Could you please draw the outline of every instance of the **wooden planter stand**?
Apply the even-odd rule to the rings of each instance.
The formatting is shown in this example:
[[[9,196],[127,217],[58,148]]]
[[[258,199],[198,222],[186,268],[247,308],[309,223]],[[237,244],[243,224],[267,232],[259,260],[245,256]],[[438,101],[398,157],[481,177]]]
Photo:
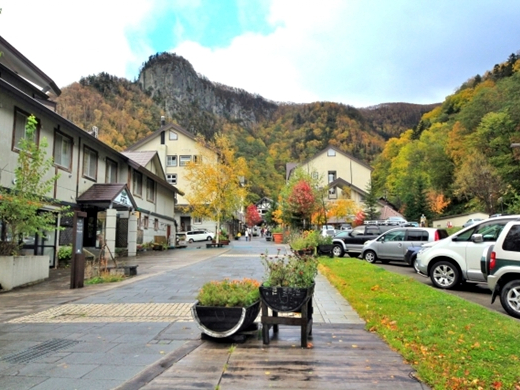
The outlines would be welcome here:
[[[269,316],[269,309],[266,303],[262,300],[261,307],[262,314],[261,318],[263,341],[264,344],[269,344],[270,339],[269,336],[269,330],[272,325],[273,329],[273,333],[278,333],[278,325],[301,326],[301,348],[307,348],[308,342],[308,336],[312,335],[312,322],[313,324],[312,316],[313,312],[312,299],[312,294],[301,307],[301,318],[287,317],[278,317],[278,311],[272,310],[272,316]]]

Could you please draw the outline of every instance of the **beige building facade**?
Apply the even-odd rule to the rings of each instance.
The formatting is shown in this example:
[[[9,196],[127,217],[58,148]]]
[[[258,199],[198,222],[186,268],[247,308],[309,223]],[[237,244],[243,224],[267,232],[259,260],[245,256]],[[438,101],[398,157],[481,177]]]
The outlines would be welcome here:
[[[184,231],[204,229],[215,232],[216,228],[216,222],[211,220],[192,217],[190,211],[189,204],[185,197],[191,193],[190,179],[185,166],[190,162],[196,162],[202,158],[201,153],[201,147],[197,142],[195,136],[177,124],[163,124],[158,130],[129,147],[125,153],[127,155],[134,155],[137,153],[156,153],[166,178],[167,182],[179,189],[180,192],[177,198],[176,211],[175,216],[177,231]],[[205,157],[206,156],[215,154],[205,147],[204,152]]]
[[[97,129],[89,133],[78,127],[55,112],[56,105],[52,99],[62,93],[51,79],[0,36],[0,132],[4,141],[0,145],[1,166],[0,185],[6,189],[12,186],[18,159],[18,141],[24,136],[28,116],[34,115],[38,122],[35,141],[43,148],[42,139],[47,139],[46,153],[55,160],[52,168],[47,174],[48,178],[60,174],[48,196],[56,204],[70,206],[71,210],[83,211],[87,213],[83,247],[95,247],[105,243],[113,255],[117,246],[127,250],[129,256],[135,256],[138,244],[151,241],[158,235],[170,236],[173,232],[176,195],[180,191],[165,180],[158,155],[152,164],[142,164],[106,145],[97,138]],[[51,257],[51,266],[57,266],[56,253],[60,246],[71,243],[69,218],[56,215],[56,223],[64,230],[47,234],[45,238],[36,236],[24,238],[24,253],[29,254],[45,254]],[[0,233],[5,240],[5,227],[1,224]],[[50,204],[43,209],[50,210],[54,209]]]
[[[288,169],[287,180],[297,168],[301,168],[313,178],[318,180],[320,187],[329,188],[325,201],[332,202],[339,199],[351,199],[362,209],[364,206],[363,202],[366,195],[366,191],[371,179],[372,168],[367,164],[344,152],[330,145],[313,157],[299,164],[292,164]]]

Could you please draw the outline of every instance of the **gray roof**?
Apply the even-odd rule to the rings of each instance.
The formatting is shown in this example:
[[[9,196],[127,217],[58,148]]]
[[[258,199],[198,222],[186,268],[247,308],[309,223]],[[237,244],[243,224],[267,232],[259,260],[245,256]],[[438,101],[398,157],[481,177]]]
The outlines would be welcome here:
[[[111,208],[109,207],[128,209],[128,203],[131,203],[133,208],[137,208],[136,204],[128,188],[127,184],[123,183],[110,184],[102,183],[95,183],[77,198],[77,204],[84,204],[95,205],[104,208]],[[126,203],[121,203],[115,202],[118,197],[124,190],[129,202]]]
[[[178,132],[186,136],[191,139],[195,140],[196,138],[194,135],[185,129],[178,125],[173,123],[171,123],[163,126],[157,130],[145,137],[135,143],[127,148],[126,151],[132,151],[136,149],[145,144],[152,139],[159,136],[163,132],[169,131],[173,131]]]
[[[0,56],[0,63],[2,63],[9,68],[25,79],[40,87],[42,92],[46,93],[50,92],[57,96],[61,95],[61,91],[57,86],[54,81],[21,53],[4,39],[0,35],[0,52],[2,52],[2,56]]]
[[[140,165],[144,167],[150,162],[157,153],[157,151],[126,151],[121,153],[126,156]]]

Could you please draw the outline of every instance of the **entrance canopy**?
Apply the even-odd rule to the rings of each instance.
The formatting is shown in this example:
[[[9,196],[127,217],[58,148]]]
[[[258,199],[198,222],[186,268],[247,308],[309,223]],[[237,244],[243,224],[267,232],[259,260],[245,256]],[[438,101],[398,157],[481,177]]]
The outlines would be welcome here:
[[[81,205],[90,206],[95,206],[102,209],[107,209],[128,210],[137,209],[136,203],[129,190],[127,184],[108,184],[98,183],[90,187],[90,188],[77,198],[77,203]]]

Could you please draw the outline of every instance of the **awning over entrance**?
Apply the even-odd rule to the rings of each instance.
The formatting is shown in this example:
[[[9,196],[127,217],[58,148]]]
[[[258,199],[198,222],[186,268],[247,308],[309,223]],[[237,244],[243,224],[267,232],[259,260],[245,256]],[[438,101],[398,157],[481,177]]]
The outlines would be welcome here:
[[[94,185],[77,198],[77,203],[82,205],[95,206],[104,209],[109,209],[126,210],[137,209],[136,204],[128,188],[127,184],[107,184],[99,183]]]

